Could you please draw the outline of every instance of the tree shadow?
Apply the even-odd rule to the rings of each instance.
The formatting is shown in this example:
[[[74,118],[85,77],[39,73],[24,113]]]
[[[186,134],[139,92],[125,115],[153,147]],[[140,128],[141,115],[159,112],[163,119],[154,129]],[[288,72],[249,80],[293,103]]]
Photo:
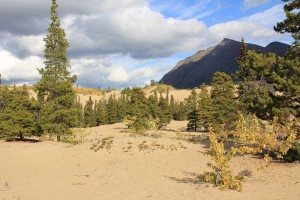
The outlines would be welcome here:
[[[183,174],[184,174],[188,177],[181,178],[166,176],[165,177],[170,179],[170,180],[174,181],[178,183],[191,184],[199,184],[203,183],[200,178],[200,174],[196,173],[188,172],[184,171]]]
[[[41,141],[38,139],[26,139],[14,138],[10,138],[12,139],[7,139],[6,142],[13,142],[28,143],[37,143]]]

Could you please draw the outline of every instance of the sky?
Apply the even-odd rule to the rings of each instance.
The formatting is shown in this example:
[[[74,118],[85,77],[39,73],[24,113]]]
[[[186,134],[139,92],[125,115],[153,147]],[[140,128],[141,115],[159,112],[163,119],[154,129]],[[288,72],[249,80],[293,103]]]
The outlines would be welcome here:
[[[142,86],[153,80],[158,81],[181,60],[192,55],[196,52],[218,44],[224,37],[240,41],[243,36],[247,43],[253,43],[265,46],[271,42],[278,41],[290,44],[292,41],[290,35],[276,33],[272,27],[284,19],[283,4],[280,0],[148,0],[57,0],[62,28],[65,29],[70,46],[68,51],[71,67],[70,72],[77,75],[77,84],[82,87],[103,88],[114,88],[121,89],[125,87]],[[43,56],[44,44],[43,39],[47,33],[47,28],[50,22],[50,14],[51,0],[0,0],[0,73],[2,77],[2,83],[9,84],[34,84],[40,77],[37,68],[43,68]]]

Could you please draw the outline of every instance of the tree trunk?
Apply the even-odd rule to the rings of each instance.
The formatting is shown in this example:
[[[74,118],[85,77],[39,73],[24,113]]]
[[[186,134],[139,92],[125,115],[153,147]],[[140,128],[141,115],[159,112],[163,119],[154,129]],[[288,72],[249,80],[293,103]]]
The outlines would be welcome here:
[[[57,142],[60,142],[61,138],[61,136],[57,135]]]
[[[22,133],[19,133],[19,138],[20,140],[24,140],[24,137]]]

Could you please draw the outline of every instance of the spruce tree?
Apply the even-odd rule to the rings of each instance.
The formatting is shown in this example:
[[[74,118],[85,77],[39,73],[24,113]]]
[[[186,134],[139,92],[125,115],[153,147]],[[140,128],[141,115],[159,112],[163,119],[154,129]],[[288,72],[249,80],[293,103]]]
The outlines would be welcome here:
[[[300,8],[300,1],[298,0],[284,0],[282,1],[287,2],[284,7],[284,9],[286,17],[282,22],[278,22],[276,26],[274,26],[275,31],[279,32],[280,33],[291,33],[293,38],[294,38],[294,47],[296,47],[292,49],[293,54],[296,56],[300,56]]]
[[[212,84],[211,94],[212,102],[212,122],[213,126],[217,129],[223,126],[224,126],[225,129],[230,129],[234,128],[235,124],[235,122],[238,118],[237,109],[237,103],[236,103],[234,91],[235,91],[235,86],[230,76],[222,72],[216,72],[213,77]]]
[[[28,94],[27,88],[24,85],[23,89],[19,89],[11,90],[6,89],[1,92],[1,97],[5,99],[4,103],[0,112],[0,137],[3,137],[7,139],[12,139],[17,137],[21,140],[25,140],[25,137],[29,137],[37,135],[35,123],[35,117],[33,113],[33,106]]]
[[[197,109],[198,97],[197,93],[195,89],[194,88],[191,92],[191,93],[188,98],[185,99],[186,104],[187,108],[187,112],[189,113],[195,111],[193,110]]]
[[[72,88],[73,83],[76,81],[76,76],[71,76],[68,70],[70,66],[67,54],[67,49],[69,46],[64,29],[60,28],[60,20],[58,14],[58,5],[55,0],[52,0],[51,13],[51,22],[48,28],[48,33],[44,39],[45,45],[44,55],[45,59],[44,63],[45,67],[38,70],[42,77],[36,84],[35,88],[38,93],[39,99],[42,104],[40,122],[44,131],[50,134],[57,134],[57,140],[60,141],[60,136],[69,133],[69,128],[74,126],[74,111],[72,108],[76,98],[75,93]]]
[[[198,109],[194,109],[193,111],[188,114],[188,118],[187,131],[194,131],[196,132],[200,127],[200,117]]]
[[[158,129],[160,129],[164,127],[168,124],[169,124],[172,118],[172,116],[171,109],[168,103],[167,98],[164,98],[160,93],[160,96],[158,106],[159,110],[158,115],[159,122],[158,120]]]
[[[158,104],[158,100],[156,91],[155,90],[154,94],[150,95],[148,98],[149,106],[148,104],[149,109],[149,113],[154,119],[157,118],[158,118],[159,109]]]
[[[96,121],[94,113],[94,111],[93,107],[94,103],[90,95],[88,102],[87,100],[85,107],[84,108],[84,122],[85,126],[92,127],[96,125]]]
[[[204,84],[202,84],[200,88],[201,90],[201,91],[199,95],[198,109],[199,111],[199,126],[203,127],[205,129],[203,130],[208,130],[209,125],[212,121],[212,101],[210,96],[206,85]]]
[[[97,103],[96,107],[97,105],[97,111],[95,117],[96,117],[97,125],[100,126],[98,125],[103,125],[108,124],[107,120],[106,107],[106,102],[105,100],[101,100]]]
[[[115,96],[111,95],[108,100],[107,103],[107,116],[108,122],[109,124],[113,124],[117,122],[118,122],[118,105],[117,105],[118,103],[116,99],[115,100]]]
[[[273,87],[266,80],[271,68],[276,65],[276,58],[275,54],[270,53],[266,54],[257,53],[253,51],[247,51],[244,41],[242,40],[241,50],[241,54],[237,61],[239,68],[235,75],[238,80],[238,98],[240,102],[239,109],[245,113],[251,113],[256,115],[257,117],[265,119],[269,118],[271,116],[273,103],[272,94]]]

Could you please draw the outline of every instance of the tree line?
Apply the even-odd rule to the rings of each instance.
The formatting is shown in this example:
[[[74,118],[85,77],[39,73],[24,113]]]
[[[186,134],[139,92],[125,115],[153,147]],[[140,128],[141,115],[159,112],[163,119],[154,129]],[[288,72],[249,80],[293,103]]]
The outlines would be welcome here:
[[[206,85],[200,85],[201,91],[199,95],[194,89],[188,98],[181,102],[174,100],[174,97],[167,92],[165,96],[160,93],[154,92],[147,98],[141,87],[124,88],[119,99],[112,95],[106,100],[94,101],[90,98],[83,107],[76,95],[73,86],[77,79],[76,75],[71,75],[69,71],[70,66],[67,54],[68,43],[65,32],[61,27],[56,0],[52,0],[51,13],[51,22],[48,28],[48,32],[45,38],[44,63],[45,67],[38,69],[41,78],[33,87],[37,94],[37,99],[30,99],[26,86],[20,89],[15,87],[11,90],[3,86],[0,87],[0,137],[5,138],[18,137],[22,139],[26,136],[39,136],[43,134],[56,135],[59,142],[60,137],[70,132],[70,128],[79,127],[95,126],[120,122],[127,118],[129,122],[127,126],[138,132],[143,132],[154,124],[156,128],[160,129],[167,125],[171,120],[188,120],[187,131],[207,130],[210,125],[216,130],[229,130],[235,128],[238,117],[238,112],[245,114],[253,114],[261,119],[270,120],[277,115],[281,124],[286,123],[290,120],[299,121],[300,109],[300,67],[299,44],[299,26],[292,24],[300,17],[292,10],[299,9],[299,5],[293,1],[284,7],[288,17],[285,21],[278,23],[274,29],[279,32],[291,32],[295,42],[284,57],[279,57],[272,53],[265,54],[253,51],[248,51],[246,44],[242,38],[241,53],[237,61],[239,69],[232,77],[222,72],[216,72],[213,78],[211,92]]]

